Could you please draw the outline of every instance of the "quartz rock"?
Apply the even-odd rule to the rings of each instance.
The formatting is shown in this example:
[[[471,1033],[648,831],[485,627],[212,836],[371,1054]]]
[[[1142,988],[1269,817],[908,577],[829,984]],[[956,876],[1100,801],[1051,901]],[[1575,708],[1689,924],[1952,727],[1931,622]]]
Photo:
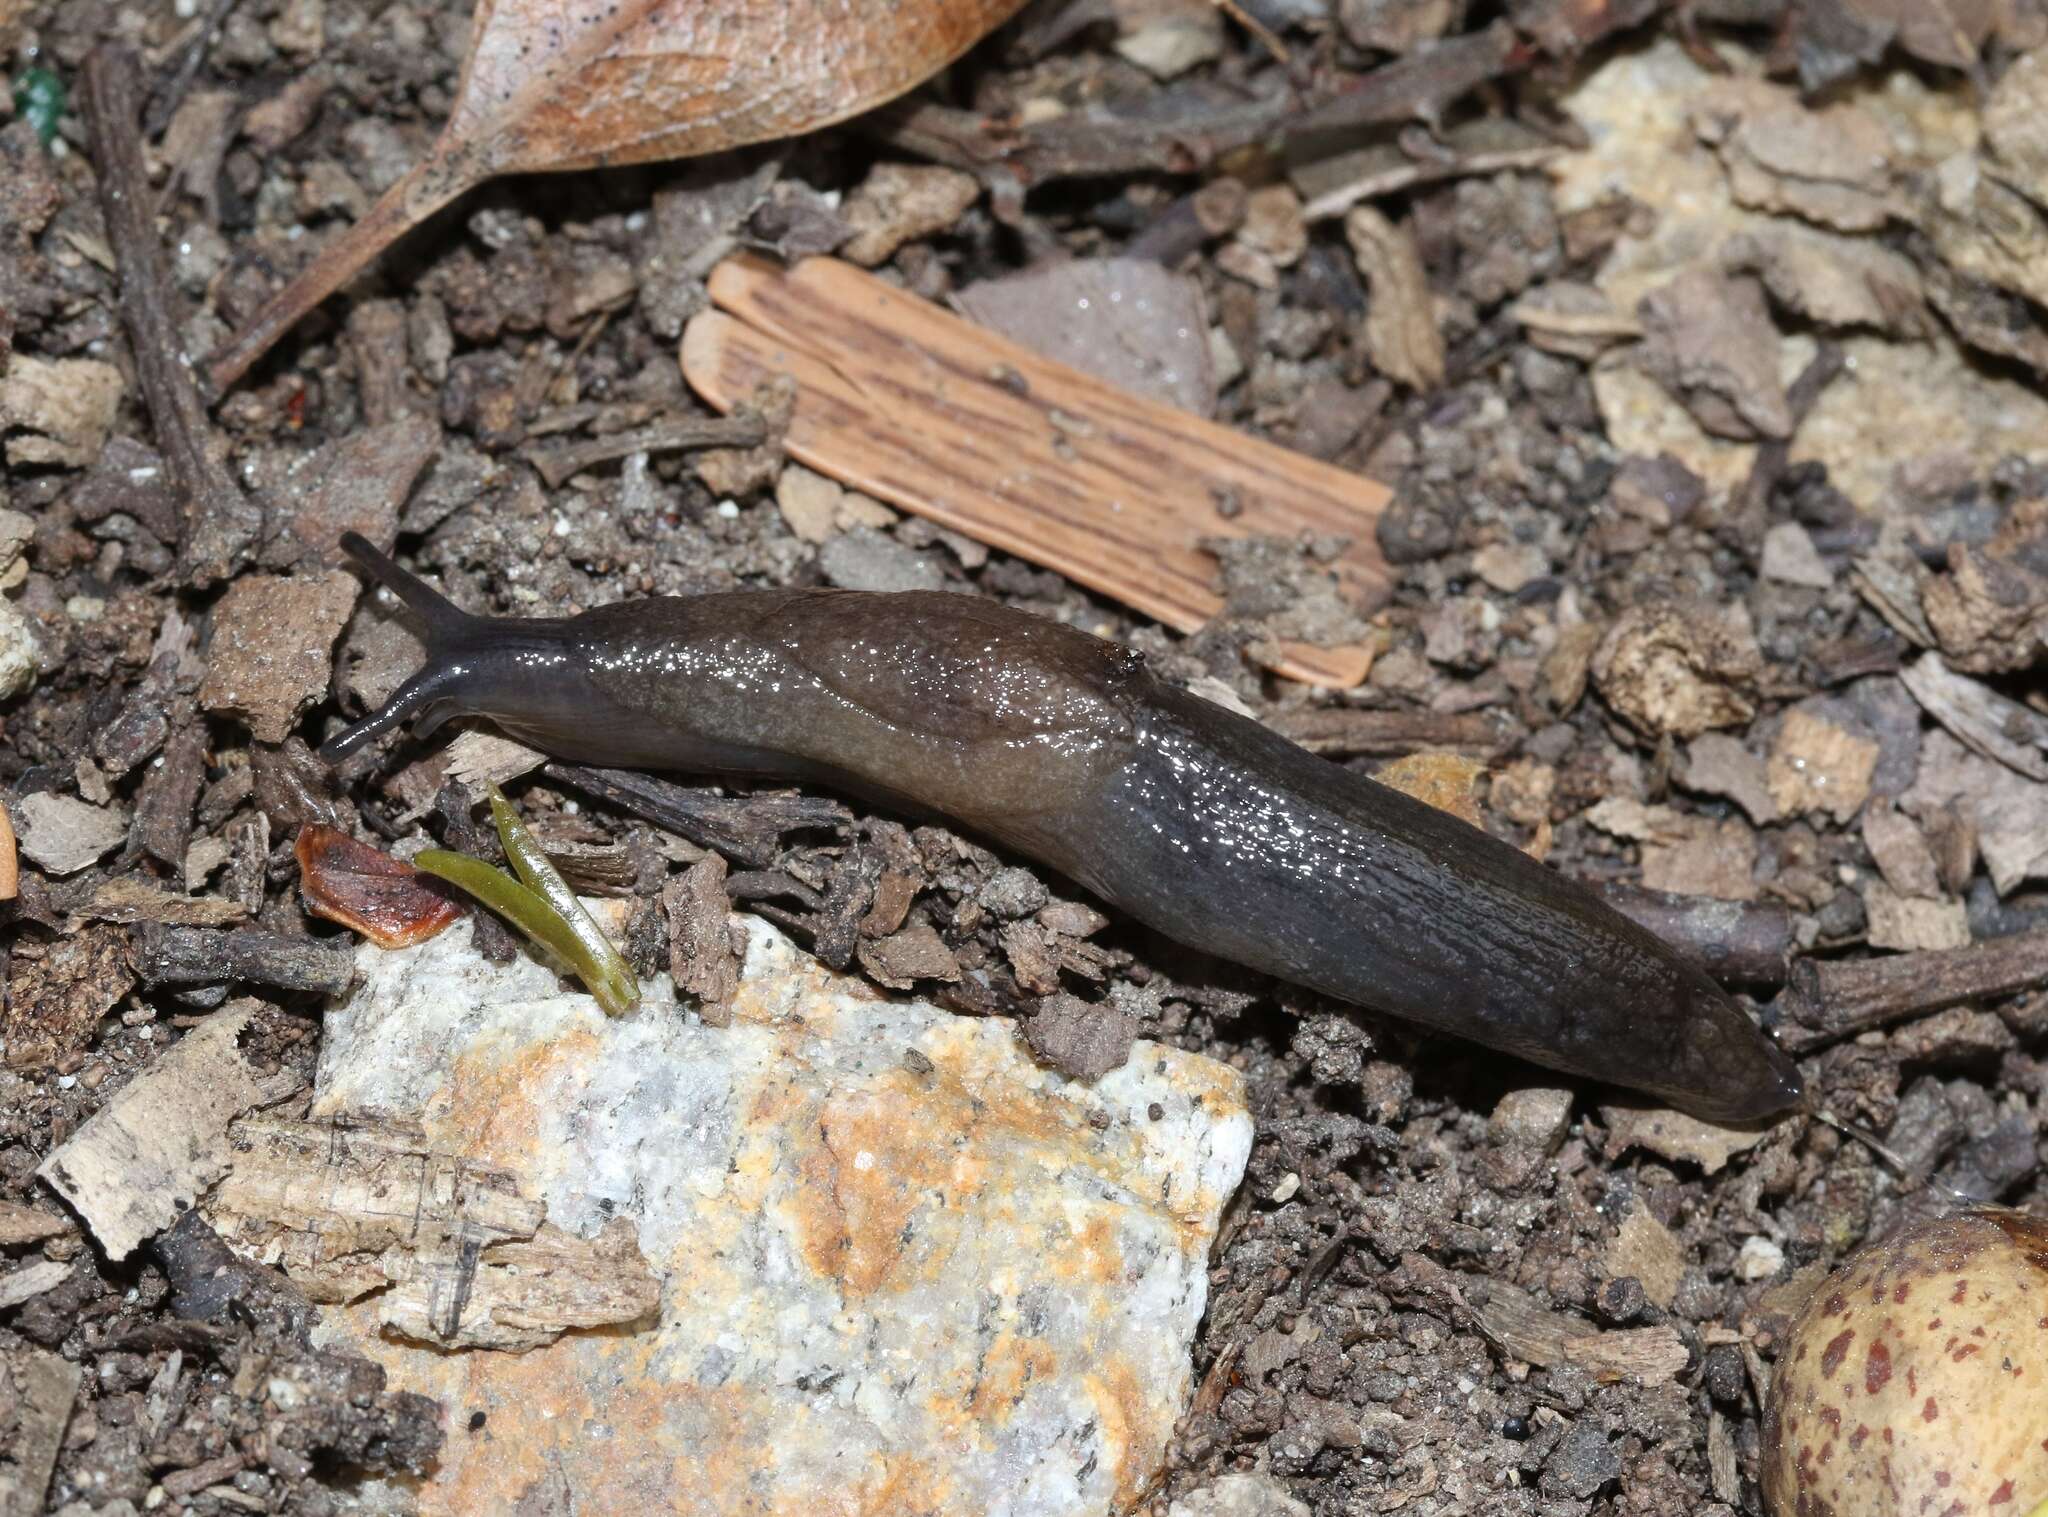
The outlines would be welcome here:
[[[1038,1067],[1008,1021],[957,1017],[824,969],[759,919],[741,917],[748,945],[728,1027],[710,1027],[656,978],[635,1015],[612,1019],[527,957],[496,967],[474,954],[468,921],[413,949],[360,949],[358,986],[328,1012],[313,1117],[376,1109],[416,1114],[429,1142],[513,1172],[562,1229],[588,1236],[624,1217],[664,1287],[653,1326],[569,1334],[529,1353],[438,1352],[382,1338],[373,1302],[329,1312],[323,1331],[384,1364],[396,1386],[441,1397],[455,1426],[436,1473],[416,1490],[422,1512],[513,1511],[527,1492],[555,1488],[589,1511],[868,1511],[1092,1517],[1131,1505],[1157,1471],[1191,1388],[1190,1344],[1205,1304],[1207,1255],[1252,1139],[1240,1076],[1218,1062],[1141,1041],[1125,1065],[1087,1086]]]

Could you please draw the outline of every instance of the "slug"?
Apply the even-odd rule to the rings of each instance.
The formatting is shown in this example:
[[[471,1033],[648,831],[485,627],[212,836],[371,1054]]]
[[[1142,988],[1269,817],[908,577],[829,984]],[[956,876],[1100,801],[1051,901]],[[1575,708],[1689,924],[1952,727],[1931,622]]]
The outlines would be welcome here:
[[[913,815],[937,814],[1057,871],[1166,937],[1337,998],[1575,1075],[1643,1090],[1710,1121],[1753,1121],[1797,1103],[1803,1087],[1793,1064],[1704,972],[1583,888],[1477,828],[1305,750],[1260,725],[1160,680],[1131,649],[964,593],[792,589],[739,591],[615,603],[560,620],[470,616],[353,533],[344,550],[425,623],[428,660],[380,709],[336,734],[321,751],[333,763],[412,716],[423,736],[454,715],[482,715],[530,747],[579,763],[757,777],[837,789]]]

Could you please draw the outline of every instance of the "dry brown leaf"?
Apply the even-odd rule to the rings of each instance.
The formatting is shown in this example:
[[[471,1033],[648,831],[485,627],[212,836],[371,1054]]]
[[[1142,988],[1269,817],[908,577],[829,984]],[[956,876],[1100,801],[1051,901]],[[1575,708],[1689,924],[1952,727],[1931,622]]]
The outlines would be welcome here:
[[[682,158],[805,133],[853,116],[909,90],[955,59],[1019,8],[1022,0],[857,0],[835,7],[708,0],[479,0],[455,103],[435,147],[342,236],[330,244],[209,361],[208,376],[216,389],[231,385],[292,325],[413,226],[478,183],[503,174],[565,171]]]

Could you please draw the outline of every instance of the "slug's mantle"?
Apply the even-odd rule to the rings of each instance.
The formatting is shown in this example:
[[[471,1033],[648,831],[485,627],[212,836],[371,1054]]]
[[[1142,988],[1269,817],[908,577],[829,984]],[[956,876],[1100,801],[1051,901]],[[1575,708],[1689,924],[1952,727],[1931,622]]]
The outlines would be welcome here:
[[[587,1235],[623,1215],[664,1286],[654,1327],[569,1334],[531,1353],[441,1353],[380,1338],[373,1303],[328,1312],[326,1330],[387,1366],[394,1386],[442,1397],[451,1424],[441,1466],[419,1491],[423,1512],[509,1511],[533,1493],[573,1494],[577,1510],[692,1512],[1092,1514],[1128,1505],[1156,1470],[1191,1388],[1190,1344],[1205,1303],[1208,1249],[1248,1156],[1252,1128],[1238,1074],[1215,1061],[1140,1041],[1126,1065],[1087,1088],[1036,1067],[1008,1021],[959,1018],[919,1002],[892,1000],[814,963],[759,919],[742,918],[750,938],[730,1028],[707,1027],[656,980],[638,1013],[614,1020],[525,957],[494,967],[473,953],[467,922],[411,950],[360,949],[360,984],[327,1015],[314,1116],[374,1109],[418,1114],[433,1145],[513,1170],[558,1226]]]

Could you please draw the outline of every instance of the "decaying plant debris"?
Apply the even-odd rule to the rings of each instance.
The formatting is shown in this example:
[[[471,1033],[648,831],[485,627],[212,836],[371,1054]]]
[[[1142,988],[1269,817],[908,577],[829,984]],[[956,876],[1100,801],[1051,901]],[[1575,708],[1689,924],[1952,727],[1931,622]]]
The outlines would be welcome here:
[[[626,956],[728,1015],[739,966],[727,905],[774,921],[824,963],[973,1015],[1018,1016],[1042,1062],[1089,1077],[1141,1035],[1228,1060],[1248,1078],[1258,1140],[1215,1254],[1192,1405],[1150,1499],[1236,1495],[1318,1513],[1757,1513],[1760,1398],[1780,1339],[1827,1268],[1902,1217],[1915,1191],[1863,1148],[1804,1118],[1735,1133],[1579,1090],[1163,946],[973,840],[826,797],[561,765],[484,733],[388,744],[333,773],[311,751],[332,724],[381,702],[421,657],[407,624],[337,567],[335,539],[360,530],[480,611],[554,615],[623,596],[760,584],[966,589],[1128,641],[1169,675],[1361,768],[1430,750],[1486,825],[1656,922],[1753,997],[1833,1114],[1874,1130],[1913,1178],[2038,1211],[2048,1208],[2048,397],[2048,11],[2036,0],[1920,7],[1871,0],[1527,1],[1040,0],[928,89],[822,134],[696,161],[494,182],[430,220],[212,402],[185,359],[214,352],[434,149],[473,34],[468,0],[210,0],[194,9],[40,0],[0,11],[17,104],[0,122],[0,910],[8,911],[0,1170],[0,1509],[346,1512],[365,1477],[427,1469],[467,1414],[387,1386],[368,1360],[314,1345],[315,1304],[371,1287],[400,1333],[491,1355],[554,1331],[631,1331],[653,1289],[629,1239],[559,1237],[502,1176],[454,1187],[444,1158],[389,1113],[308,1119],[322,1001],[351,983],[354,937],[303,904],[301,859],[443,847],[497,861],[484,787],[506,785],[563,878],[609,905]],[[1392,492],[1372,532],[1391,598],[1365,616],[1331,588],[1345,542],[1246,536],[1230,489],[1187,504],[1218,562],[1215,617],[1182,636],[935,511],[901,510],[807,453],[790,392],[699,397],[679,350],[731,256],[837,259],[1057,361]],[[352,1188],[401,1174],[446,1204],[400,1241],[347,1210]],[[1299,646],[1355,650],[1344,693],[1275,677]],[[328,880],[362,921],[411,878],[381,869]],[[562,1298],[486,1312],[540,1255]],[[450,1251],[480,1310],[435,1315]],[[1046,446],[1086,452],[1097,417],[1062,415]],[[324,1175],[335,1210],[311,1218],[289,1182]],[[500,959],[519,945],[482,912],[464,931]]]

